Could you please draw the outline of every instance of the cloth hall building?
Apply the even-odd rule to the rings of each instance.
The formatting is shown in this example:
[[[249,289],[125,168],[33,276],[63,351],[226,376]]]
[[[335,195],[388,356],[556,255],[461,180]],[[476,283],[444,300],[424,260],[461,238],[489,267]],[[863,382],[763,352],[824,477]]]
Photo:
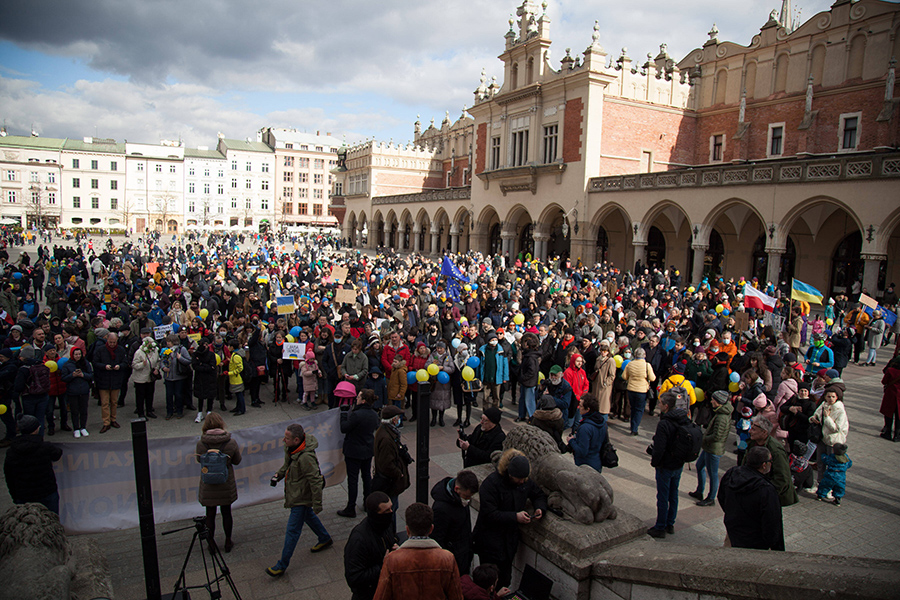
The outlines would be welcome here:
[[[608,53],[601,45],[598,23],[585,50],[550,64],[550,21],[546,5],[524,0],[503,39],[501,83],[483,73],[472,105],[453,123],[448,114],[440,126],[415,124],[415,143],[401,146],[372,142],[339,150],[335,177],[346,212],[342,233],[354,246],[431,253],[476,251],[548,258],[558,255],[588,263],[607,260],[626,270],[640,261],[642,265],[677,268],[695,282],[708,275],[778,281],[795,276],[829,294],[849,289],[857,279],[874,296],[900,277],[900,110],[894,94],[894,57],[900,57],[900,5],[878,0],[841,0],[799,25],[791,22],[789,2],[774,12],[746,46],[720,40],[715,25],[702,45],[680,59],[669,56],[665,45],[642,60]]]

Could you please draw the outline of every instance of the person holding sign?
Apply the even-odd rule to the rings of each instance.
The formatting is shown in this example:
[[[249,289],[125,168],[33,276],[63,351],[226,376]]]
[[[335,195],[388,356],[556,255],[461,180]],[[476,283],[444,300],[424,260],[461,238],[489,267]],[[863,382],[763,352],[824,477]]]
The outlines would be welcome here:
[[[349,353],[345,355],[341,364],[341,380],[348,381],[354,385],[358,393],[362,388],[368,374],[369,364],[368,358],[362,351],[362,340],[358,338],[352,340]]]
[[[283,358],[284,332],[279,330],[275,332],[272,342],[268,345],[268,362],[270,366],[270,371],[273,376],[274,382],[274,403],[282,402],[287,403],[288,382],[293,370],[293,361]]]

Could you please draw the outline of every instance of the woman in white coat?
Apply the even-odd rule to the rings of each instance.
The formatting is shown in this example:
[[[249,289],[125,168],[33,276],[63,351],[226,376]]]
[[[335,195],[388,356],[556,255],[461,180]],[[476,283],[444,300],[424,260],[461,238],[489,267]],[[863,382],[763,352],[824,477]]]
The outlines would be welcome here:
[[[811,423],[821,424],[822,428],[822,441],[818,444],[816,452],[818,467],[818,481],[824,476],[825,464],[821,459],[824,454],[833,454],[833,445],[839,443],[846,444],[849,428],[849,423],[844,404],[839,398],[839,392],[834,389],[826,389],[823,395],[823,400],[810,419]]]

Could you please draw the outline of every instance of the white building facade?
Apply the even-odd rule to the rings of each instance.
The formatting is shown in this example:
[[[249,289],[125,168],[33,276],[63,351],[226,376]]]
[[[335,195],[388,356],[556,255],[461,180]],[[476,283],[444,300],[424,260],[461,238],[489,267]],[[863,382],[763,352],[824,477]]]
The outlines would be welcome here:
[[[126,188],[124,209],[128,214],[127,222],[134,223],[133,227],[135,234],[141,234],[147,231],[156,231],[162,233],[181,233],[184,229],[184,186],[185,182],[184,169],[185,150],[180,144],[173,142],[164,142],[158,145],[135,143],[126,143],[125,153],[126,175]]]
[[[125,144],[117,144],[115,140],[86,137],[82,140],[65,139],[61,154],[62,176],[62,217],[59,225],[64,228],[85,228],[101,230],[125,230],[128,226],[127,215],[123,214],[125,194]]]
[[[64,140],[60,139],[18,136],[2,136],[0,140],[0,221],[6,224],[17,223],[24,226],[39,222],[48,227],[54,227],[60,220],[62,196],[60,187],[62,178],[61,153]]]
[[[223,213],[223,225],[229,228],[251,229],[261,231],[272,227],[275,222],[274,181],[275,153],[269,146],[261,142],[227,139],[220,134],[217,150],[225,159],[225,193],[227,205]]]
[[[231,201],[228,195],[225,156],[217,150],[211,150],[207,147],[185,148],[185,225],[189,231],[195,227],[222,230],[227,224]]]

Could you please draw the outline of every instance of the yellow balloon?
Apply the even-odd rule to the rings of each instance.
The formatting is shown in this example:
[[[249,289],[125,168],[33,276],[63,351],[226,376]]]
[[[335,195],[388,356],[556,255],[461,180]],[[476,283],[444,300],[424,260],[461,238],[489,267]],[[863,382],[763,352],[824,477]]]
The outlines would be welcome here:
[[[200,310],[199,314],[201,318],[201,319],[206,320],[209,314],[208,309],[204,308]]]
[[[518,313],[514,316],[513,320],[516,325],[521,325],[524,323],[525,319],[524,315],[522,313]]]
[[[722,304],[718,304],[715,308],[716,312],[718,313],[722,313],[724,309],[724,307]]]
[[[733,392],[733,393],[738,391],[739,389],[739,383],[737,382],[730,382],[728,387],[729,391]]]
[[[0,404],[0,415],[4,414],[6,413],[8,409],[6,405],[4,404]]]
[[[830,319],[826,319],[826,325],[831,326],[832,326],[834,322],[833,319],[829,318]]]
[[[475,373],[473,368],[467,366],[462,369],[462,378],[466,381],[472,381],[475,377]]]
[[[419,369],[416,373],[416,377],[417,381],[422,382],[423,382],[427,381],[429,376],[427,371],[424,369]]]
[[[695,394],[696,400],[697,402],[701,402],[705,400],[705,394],[703,390],[698,388],[695,388]]]
[[[440,371],[440,369],[437,364],[433,363],[427,366],[427,373],[431,376],[437,376]]]
[[[690,293],[694,293],[695,291],[695,290],[694,286],[689,286],[688,288],[688,292]]]
[[[617,368],[621,368],[623,363],[623,359],[621,355],[617,355],[613,358]]]
[[[57,371],[58,369],[58,364],[54,361],[48,361],[44,364],[49,370],[52,373]]]
[[[544,374],[541,371],[540,373],[539,371],[538,376],[539,383],[543,381],[545,378]]]
[[[464,286],[464,290],[468,292],[471,291],[471,286],[467,284]]]
[[[222,360],[221,356],[218,354],[216,354],[216,364],[217,366],[221,364]]]
[[[289,343],[294,343],[295,339],[294,338],[291,334],[287,334],[285,337],[285,340]]]

